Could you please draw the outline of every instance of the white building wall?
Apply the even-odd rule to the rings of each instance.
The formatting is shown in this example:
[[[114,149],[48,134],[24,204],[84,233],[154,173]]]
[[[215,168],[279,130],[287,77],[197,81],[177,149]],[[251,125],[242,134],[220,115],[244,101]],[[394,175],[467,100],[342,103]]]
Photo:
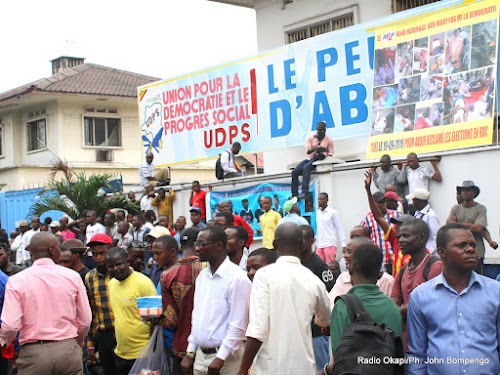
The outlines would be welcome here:
[[[62,135],[59,139],[61,147],[60,157],[70,162],[76,166],[82,166],[90,163],[96,165],[96,150],[113,150],[114,156],[114,160],[110,162],[98,163],[109,167],[112,166],[117,167],[136,166],[140,163],[141,157],[141,137],[140,128],[138,124],[137,108],[135,99],[124,99],[120,105],[101,105],[105,108],[116,108],[118,113],[108,113],[86,112],[84,106],[92,106],[86,102],[83,96],[80,103],[65,102],[64,99],[59,101],[62,124]],[[121,134],[122,146],[118,147],[103,147],[85,146],[84,141],[84,116],[91,117],[118,118],[121,120]]]
[[[255,5],[257,24],[257,32],[258,50],[261,52],[279,47],[285,44],[285,31],[320,22],[327,19],[332,18],[353,12],[355,24],[361,23],[373,19],[382,17],[392,13],[392,0],[360,0],[356,1],[350,0],[295,0],[291,3],[283,6],[283,0],[256,0]]]

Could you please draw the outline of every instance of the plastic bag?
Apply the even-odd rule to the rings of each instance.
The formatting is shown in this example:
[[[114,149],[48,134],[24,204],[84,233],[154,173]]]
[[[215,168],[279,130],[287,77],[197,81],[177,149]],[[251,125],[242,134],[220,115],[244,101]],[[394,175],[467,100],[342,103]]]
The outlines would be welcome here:
[[[156,326],[147,345],[142,349],[131,370],[128,375],[170,375],[169,359],[164,346],[163,335],[163,330],[161,326]]]

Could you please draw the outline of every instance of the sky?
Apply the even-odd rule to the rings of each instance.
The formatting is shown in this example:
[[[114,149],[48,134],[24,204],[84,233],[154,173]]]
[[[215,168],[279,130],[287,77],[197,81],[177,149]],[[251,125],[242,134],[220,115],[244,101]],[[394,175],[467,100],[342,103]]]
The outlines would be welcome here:
[[[86,58],[85,62],[98,64],[164,79],[174,77],[256,54],[257,50],[255,10],[204,0],[86,0],[78,2],[55,0],[21,0],[17,1],[1,1],[0,8],[2,19],[0,26],[0,49],[2,53],[0,60],[0,93],[51,75],[51,60],[63,55]]]

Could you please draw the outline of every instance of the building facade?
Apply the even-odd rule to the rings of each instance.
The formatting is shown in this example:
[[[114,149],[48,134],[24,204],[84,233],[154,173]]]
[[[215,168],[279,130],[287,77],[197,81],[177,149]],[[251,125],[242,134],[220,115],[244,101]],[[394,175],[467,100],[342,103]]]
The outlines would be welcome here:
[[[88,174],[107,173],[122,179],[124,185],[139,185],[138,168],[145,152],[142,145],[137,103],[137,87],[158,80],[157,78],[94,64],[84,63],[84,59],[63,56],[52,61],[52,76],[42,79],[0,94],[0,180],[4,191],[21,190],[46,186],[51,163],[58,158],[68,163],[75,172],[84,171]],[[184,166],[172,170],[172,180],[189,181],[194,177],[205,181],[213,178],[213,168],[212,164]]]

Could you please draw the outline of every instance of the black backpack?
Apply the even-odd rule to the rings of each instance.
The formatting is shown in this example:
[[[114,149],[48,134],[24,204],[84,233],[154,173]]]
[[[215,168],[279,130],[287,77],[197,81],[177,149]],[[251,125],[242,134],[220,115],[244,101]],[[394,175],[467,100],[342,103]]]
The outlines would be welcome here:
[[[435,256],[431,256],[431,257],[427,263],[424,267],[423,272],[423,276],[426,282],[427,281],[429,280],[429,276],[430,270],[432,265],[439,260],[440,260],[440,258]],[[408,265],[402,266],[399,272],[399,280],[401,286],[402,279],[405,272],[408,267]]]
[[[222,169],[221,162],[221,154],[219,154],[219,156],[216,162],[215,167],[215,175],[217,179],[222,180],[224,177],[224,170]]]
[[[356,295],[351,294],[347,295],[338,296],[335,301],[342,299],[347,305],[351,323],[345,330],[344,335],[337,348],[334,355],[334,365],[332,375],[352,375],[356,374],[361,375],[405,374],[404,355],[402,340],[395,332],[383,324],[375,322],[364,308],[360,299]],[[361,357],[365,361],[360,361]]]

